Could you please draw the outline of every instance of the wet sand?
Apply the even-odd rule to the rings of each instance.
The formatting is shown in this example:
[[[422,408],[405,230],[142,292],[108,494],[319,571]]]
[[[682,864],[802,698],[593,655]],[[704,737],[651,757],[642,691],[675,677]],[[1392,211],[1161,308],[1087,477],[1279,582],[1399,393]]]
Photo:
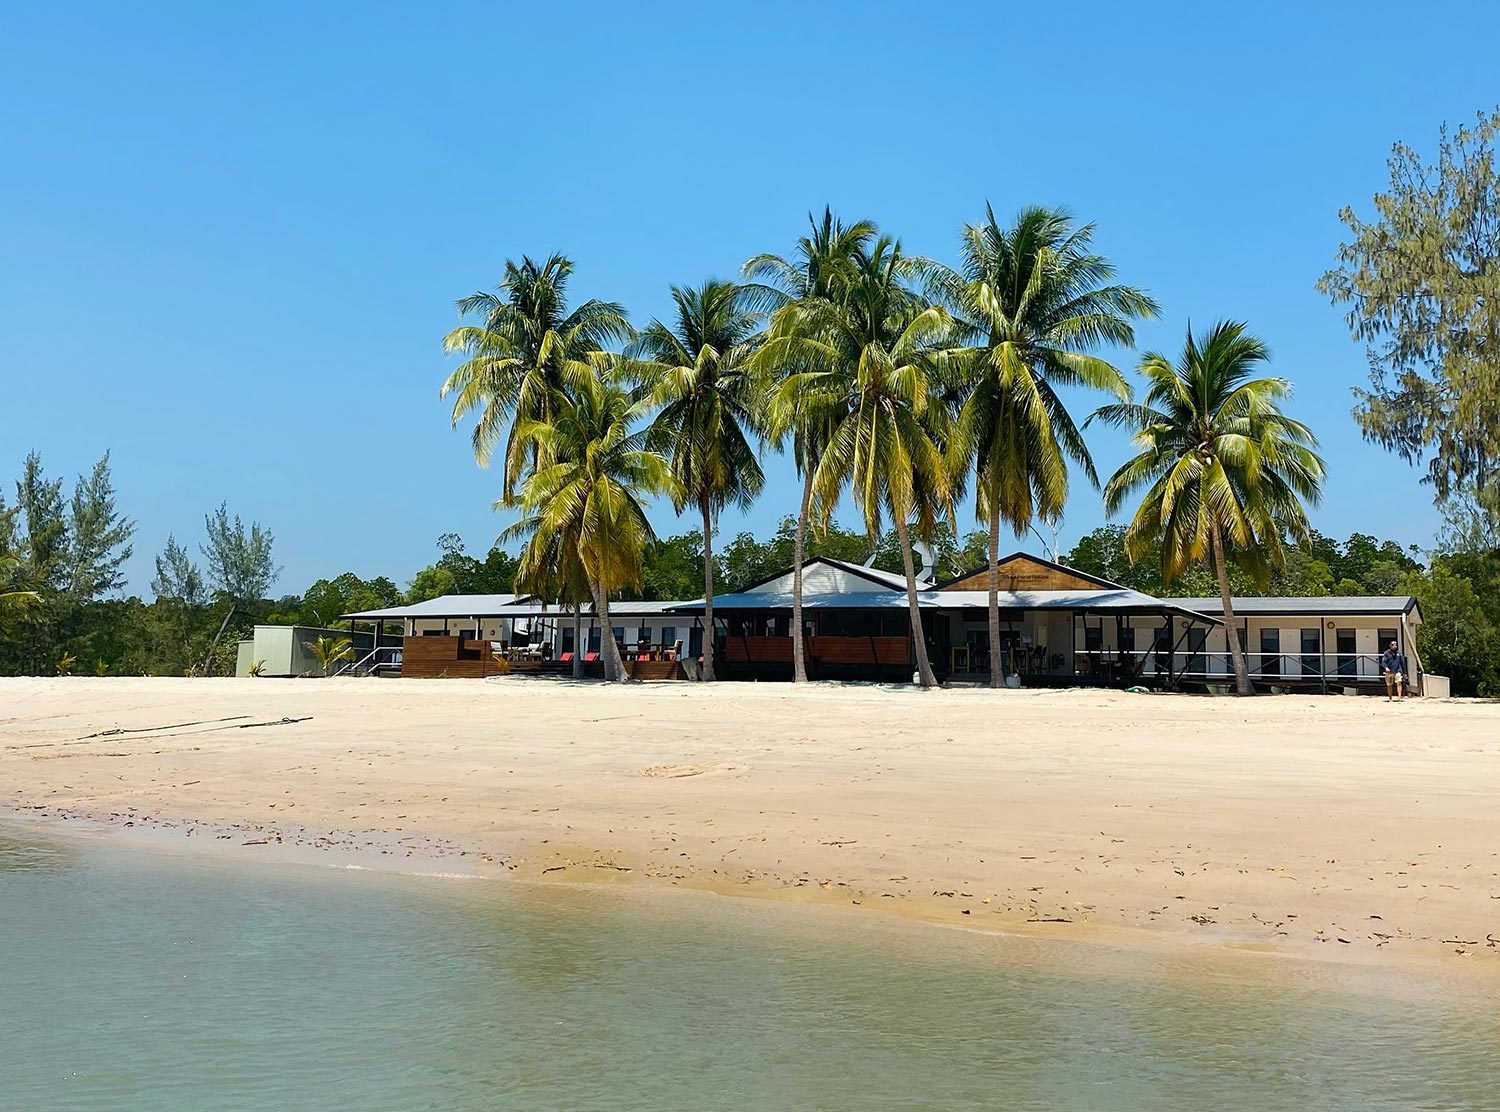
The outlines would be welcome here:
[[[1440,958],[1500,969],[1500,704],[1293,696],[1239,700],[1084,691],[938,691],[819,685],[638,685],[624,690],[543,680],[317,681],[60,678],[0,680],[0,802],[17,816],[91,824],[197,848],[568,883],[631,883],[830,904],[975,928],[1174,946],[1192,944],[1383,962]]]

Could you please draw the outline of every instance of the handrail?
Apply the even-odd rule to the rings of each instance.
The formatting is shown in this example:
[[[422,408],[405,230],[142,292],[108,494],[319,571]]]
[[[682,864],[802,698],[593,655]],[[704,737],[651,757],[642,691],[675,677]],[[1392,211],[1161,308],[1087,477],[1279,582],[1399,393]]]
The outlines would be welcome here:
[[[375,648],[358,660],[347,664],[334,673],[335,676],[368,674],[377,671],[382,668],[396,666],[396,661],[381,661],[375,660],[383,653],[400,653],[405,645],[396,645],[383,645]],[[377,662],[371,664],[372,659]]]
[[[1379,664],[1382,653],[1301,652],[1297,651],[1263,652],[1246,648],[1244,655],[1250,677],[1266,682],[1308,680],[1336,682],[1342,680],[1379,680],[1382,675]],[[1139,668],[1142,675],[1166,675],[1178,678],[1234,678],[1232,654],[1224,650],[1147,650]],[[1098,665],[1134,660],[1135,650],[1112,649],[1074,649],[1074,659],[1094,660]],[[1202,661],[1202,667],[1192,668],[1191,664]]]

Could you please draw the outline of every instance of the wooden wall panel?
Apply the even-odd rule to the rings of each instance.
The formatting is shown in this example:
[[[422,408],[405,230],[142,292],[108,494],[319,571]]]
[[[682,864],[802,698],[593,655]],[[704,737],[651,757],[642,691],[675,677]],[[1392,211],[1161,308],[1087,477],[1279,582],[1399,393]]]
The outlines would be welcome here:
[[[1052,567],[1024,556],[1017,556],[1001,562],[999,566],[999,590],[1006,591],[1046,590],[1099,590],[1101,585],[1081,575],[1071,573],[1065,569]],[[941,590],[988,590],[988,569],[981,569],[973,574],[944,586]]]
[[[452,677],[479,678],[499,673],[500,669],[493,660],[489,641],[476,641],[455,637],[419,636],[404,638],[401,676],[405,678],[434,678],[444,676]]]

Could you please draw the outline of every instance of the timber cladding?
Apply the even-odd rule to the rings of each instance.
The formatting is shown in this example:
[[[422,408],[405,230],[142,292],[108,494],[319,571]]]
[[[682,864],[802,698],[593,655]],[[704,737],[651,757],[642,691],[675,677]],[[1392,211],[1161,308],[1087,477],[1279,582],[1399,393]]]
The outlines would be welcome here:
[[[445,636],[417,636],[405,638],[403,645],[401,674],[403,678],[434,678],[444,676],[459,678],[479,678],[499,674],[507,668],[494,660],[490,642]]]
[[[998,565],[999,579],[998,589],[1003,591],[1080,590],[1097,590],[1111,585],[1097,578],[1023,554],[1016,554],[1001,560]],[[988,590],[988,569],[982,567],[961,578],[943,585],[939,590]]]

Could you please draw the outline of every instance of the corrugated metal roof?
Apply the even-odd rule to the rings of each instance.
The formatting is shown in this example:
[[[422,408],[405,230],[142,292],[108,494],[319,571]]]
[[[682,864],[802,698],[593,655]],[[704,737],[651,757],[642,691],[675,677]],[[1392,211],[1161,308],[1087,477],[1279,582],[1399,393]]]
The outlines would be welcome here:
[[[1094,611],[1100,612],[1173,613],[1208,622],[1223,622],[1212,607],[1206,611],[1186,604],[1190,600],[1162,599],[1124,588],[1093,590],[998,591],[999,607],[1009,610]],[[981,590],[944,590],[926,593],[922,598],[934,600],[934,605],[942,608],[988,609],[988,592]]]
[[[998,594],[999,606],[1005,610],[1039,610],[1156,613],[1173,613],[1208,622],[1219,622],[1212,612],[1202,613],[1184,605],[1182,600],[1163,600],[1125,589],[1090,591],[1003,591]],[[900,609],[908,606],[906,592],[894,591],[804,593],[803,606],[809,609]],[[918,596],[919,607],[926,610],[987,609],[988,591],[924,590]],[[752,592],[715,596],[715,610],[790,610],[793,604],[791,594]],[[668,605],[670,613],[701,614],[704,608],[703,599]]]
[[[1259,614],[1276,613],[1318,615],[1351,614],[1384,614],[1399,615],[1416,608],[1416,599],[1410,596],[1325,596],[1321,597],[1253,596],[1234,596],[1231,601],[1236,614]],[[1222,613],[1222,603],[1218,597],[1202,598],[1177,598],[1166,600],[1191,609],[1203,609],[1215,613]]]
[[[340,615],[345,619],[365,619],[388,618],[393,620],[408,618],[483,617],[496,616],[499,610],[514,604],[519,596],[512,594],[489,594],[449,595],[421,602]]]
[[[487,595],[449,595],[419,603],[341,615],[343,619],[369,620],[442,619],[536,617],[544,616],[550,618],[571,614],[571,610],[554,603],[543,607],[542,603],[529,596],[491,594]],[[609,606],[611,617],[663,614],[669,606],[678,605],[673,601],[640,602],[612,601]],[[584,607],[585,616],[592,616],[593,608],[591,604]]]
[[[829,557],[818,557],[824,562],[852,573],[883,582],[895,589],[906,591],[906,582],[904,573],[892,572],[870,566],[857,564]],[[919,590],[928,589],[932,584],[926,579],[918,577],[916,583]],[[790,574],[790,570],[786,574]]]

